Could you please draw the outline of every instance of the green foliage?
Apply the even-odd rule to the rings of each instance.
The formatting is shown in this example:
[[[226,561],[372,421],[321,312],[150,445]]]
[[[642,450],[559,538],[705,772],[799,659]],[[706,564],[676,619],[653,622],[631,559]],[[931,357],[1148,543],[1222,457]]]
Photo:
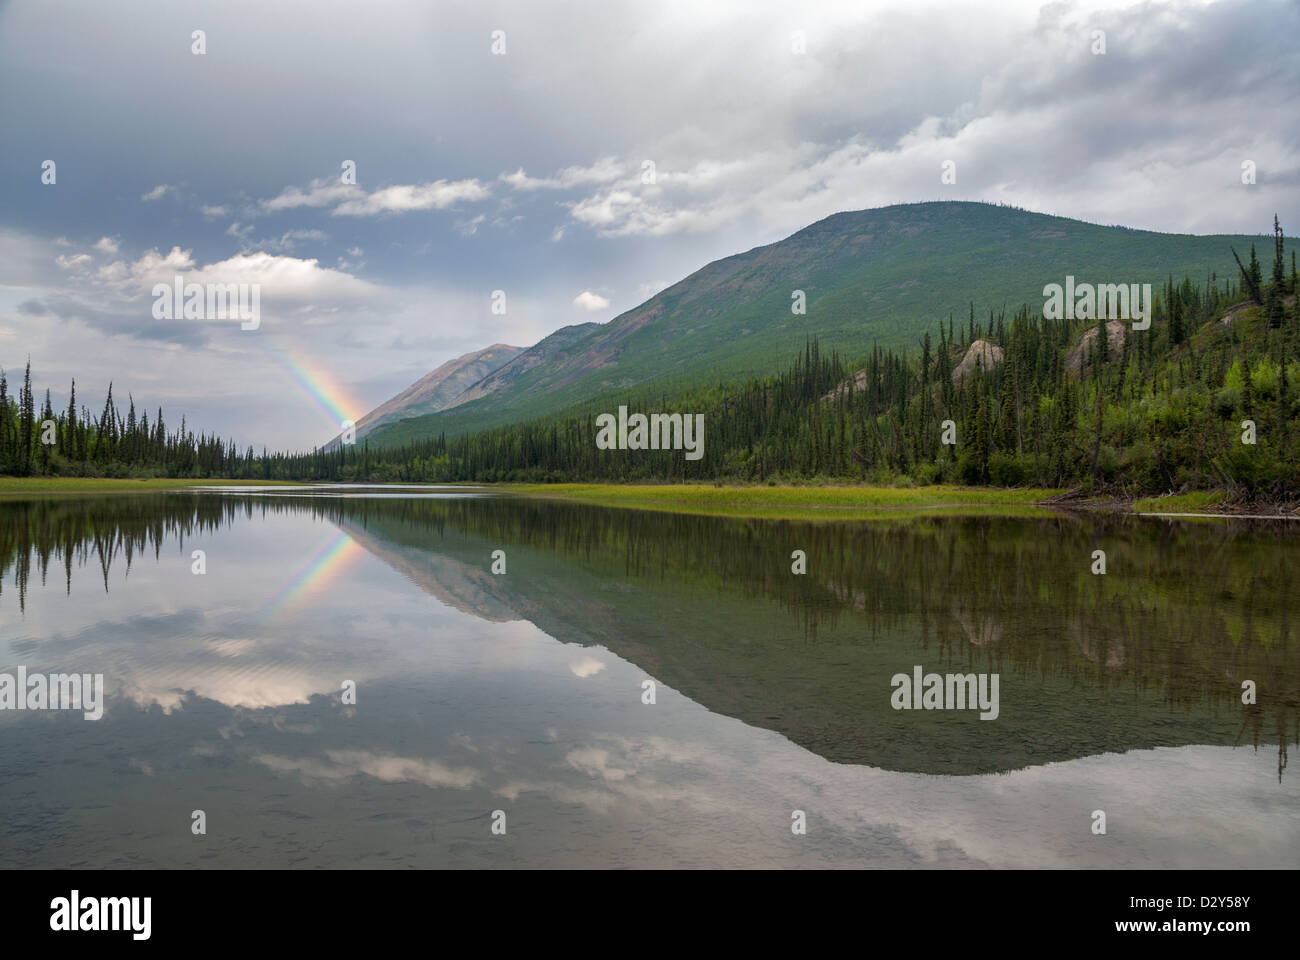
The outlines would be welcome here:
[[[993,486],[1004,487],[1016,487],[1025,485],[1031,478],[1034,472],[1032,466],[1022,458],[1017,457],[1013,454],[996,453],[990,456],[988,468],[989,480]]]

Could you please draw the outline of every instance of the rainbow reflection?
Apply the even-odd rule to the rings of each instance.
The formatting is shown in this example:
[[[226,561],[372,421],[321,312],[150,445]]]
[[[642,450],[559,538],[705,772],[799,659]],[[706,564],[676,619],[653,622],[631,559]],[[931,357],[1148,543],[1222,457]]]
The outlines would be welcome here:
[[[312,593],[318,591],[339,577],[366,552],[344,532],[340,531],[330,539],[277,595],[266,608],[266,616],[274,617],[288,611]]]

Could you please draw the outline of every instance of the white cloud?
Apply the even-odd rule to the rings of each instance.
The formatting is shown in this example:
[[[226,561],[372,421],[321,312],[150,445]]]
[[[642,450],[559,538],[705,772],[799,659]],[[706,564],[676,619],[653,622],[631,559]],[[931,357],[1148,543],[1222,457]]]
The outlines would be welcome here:
[[[157,249],[151,249],[130,265],[130,275],[142,284],[150,285],[154,282],[169,277],[175,273],[192,269],[195,263],[189,250],[183,250],[178,246],[173,246],[166,255],[160,254]]]
[[[366,304],[381,298],[382,292],[373,285],[342,270],[322,266],[317,259],[306,259],[263,251],[245,251],[223,260],[202,265],[196,261],[190,250],[174,245],[166,254],[152,248],[133,261],[114,260],[91,271],[92,258],[89,254],[59,255],[54,260],[65,270],[73,272],[78,288],[72,295],[104,309],[114,303],[127,305],[151,296],[154,284],[172,284],[179,275],[188,283],[209,284],[258,283],[263,304],[328,306],[335,308],[342,304]],[[314,235],[320,231],[299,231]]]
[[[588,311],[594,312],[606,309],[610,306],[610,301],[606,298],[595,293],[589,290],[585,290],[573,299],[573,305]]]
[[[383,213],[446,209],[459,203],[482,200],[490,195],[489,189],[477,179],[455,181],[439,180],[423,184],[390,186],[368,193],[354,185],[315,179],[305,191],[295,187],[288,187],[273,199],[261,201],[262,208],[269,212],[305,207],[314,208],[334,206],[332,214],[338,216],[369,216]]]
[[[367,216],[387,212],[403,212],[436,209],[440,211],[463,201],[470,202],[485,199],[489,194],[489,189],[476,179],[456,181],[441,180],[421,185],[402,185],[383,188],[371,194],[343,202],[332,212],[336,215],[353,216]]]
[[[341,301],[363,302],[379,293],[373,285],[341,271],[321,266],[317,259],[302,259],[263,252],[238,254],[225,260],[196,268],[191,260],[186,266],[177,269],[185,271],[186,282],[205,283],[259,283],[263,302],[315,303],[321,301],[335,304]]]
[[[589,166],[571,166],[558,171],[554,176],[546,178],[535,178],[528,176],[521,166],[514,173],[502,173],[498,178],[516,190],[529,191],[544,189],[568,189],[581,185],[610,183],[626,176],[629,171],[629,165],[609,156],[599,159]]]
[[[261,202],[261,208],[271,212],[302,207],[324,207],[364,193],[359,187],[334,180],[313,180],[305,192],[297,187],[288,187],[275,197]]]
[[[596,675],[606,669],[605,663],[587,655],[568,665],[570,670],[575,676],[581,678],[588,678]]]
[[[116,283],[127,278],[128,274],[127,265],[121,261],[114,261],[100,267],[95,274],[96,279],[104,283],[111,284]]]
[[[142,200],[147,202],[157,200],[173,188],[168,185],[162,183],[141,196]]]
[[[272,754],[256,754],[252,760],[280,773],[299,773],[306,781],[341,782],[365,775],[384,782],[394,783],[415,782],[431,788],[469,789],[481,779],[481,774],[472,768],[450,767],[434,759],[406,757],[361,750],[326,751],[327,761],[306,757],[291,758]]]
[[[116,254],[119,249],[119,240],[105,236],[95,243],[94,248],[98,251],[109,254]]]

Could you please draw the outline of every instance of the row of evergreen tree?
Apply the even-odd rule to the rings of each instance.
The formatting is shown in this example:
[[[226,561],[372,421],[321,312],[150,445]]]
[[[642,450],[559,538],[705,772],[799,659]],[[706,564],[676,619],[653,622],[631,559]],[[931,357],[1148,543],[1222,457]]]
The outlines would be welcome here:
[[[55,412],[48,388],[38,413],[35,403],[29,360],[20,390],[12,395],[5,372],[0,369],[0,475],[22,476],[47,475],[126,477],[149,476],[184,477],[256,477],[262,457],[256,457],[251,447],[241,454],[232,442],[188,430],[183,416],[178,430],[169,433],[160,407],[152,423],[144,410],[138,416],[131,396],[125,416],[114,400],[110,382],[102,411],[96,418],[85,405],[78,408],[75,378],[71,383],[67,408]]]

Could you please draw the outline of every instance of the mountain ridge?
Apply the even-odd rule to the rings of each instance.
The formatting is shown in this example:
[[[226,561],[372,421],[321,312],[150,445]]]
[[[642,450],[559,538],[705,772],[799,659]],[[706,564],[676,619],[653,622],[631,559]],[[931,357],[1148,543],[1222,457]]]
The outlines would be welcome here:
[[[432,413],[444,409],[463,392],[467,383],[472,384],[525,351],[525,348],[498,343],[448,360],[360,418],[356,424],[356,436],[359,440],[384,424],[408,414]],[[336,436],[323,448],[327,451],[338,449],[342,436]]]
[[[467,390],[464,399],[435,413],[388,422],[371,440],[389,446],[443,433],[459,435],[567,408],[632,387],[765,375],[783,366],[793,348],[811,336],[846,355],[864,356],[873,344],[902,347],[951,313],[964,317],[972,302],[982,315],[991,308],[1041,300],[1043,286],[1072,274],[1083,280],[1162,283],[1169,276],[1235,273],[1229,247],[1260,241],[1261,236],[1168,234],[1092,223],[1005,206],[964,201],[934,201],[835,213],[775,242],[713,261],[604,324],[587,324],[587,334],[564,344],[541,362],[518,365],[509,380],[488,390]],[[806,314],[792,313],[792,295],[801,289],[806,297]]]

